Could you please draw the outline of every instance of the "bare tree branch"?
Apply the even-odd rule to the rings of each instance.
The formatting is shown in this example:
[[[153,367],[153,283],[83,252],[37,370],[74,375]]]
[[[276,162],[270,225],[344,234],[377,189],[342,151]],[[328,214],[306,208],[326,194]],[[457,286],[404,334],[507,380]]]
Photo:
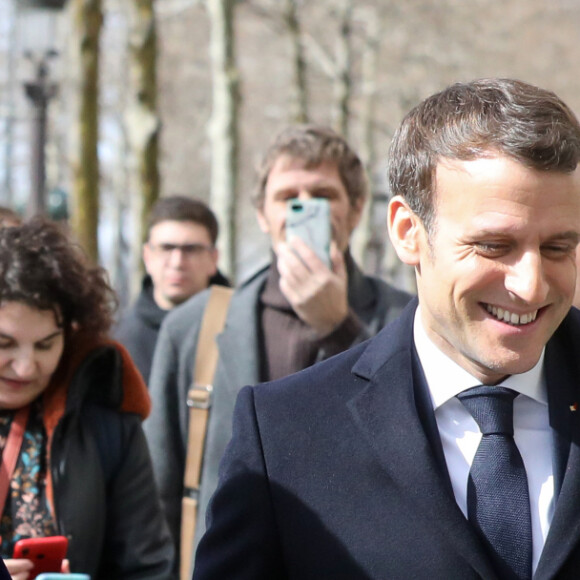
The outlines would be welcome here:
[[[308,118],[308,113],[307,109],[308,97],[306,78],[306,65],[300,20],[298,16],[298,9],[296,0],[285,0],[284,5],[284,11],[283,15],[290,39],[292,78],[291,88],[292,92],[291,107],[291,116],[292,122],[303,123],[307,122]]]
[[[341,134],[348,138],[349,121],[350,111],[350,103],[352,91],[352,48],[351,43],[353,0],[342,0],[338,7],[339,23],[339,33],[336,43],[336,73],[334,86],[335,88],[335,101],[334,122],[336,130]]]
[[[337,66],[334,60],[316,40],[312,35],[305,33],[303,36],[305,46],[310,52],[310,56],[315,62],[319,66],[320,70],[330,78],[334,79],[338,74]]]

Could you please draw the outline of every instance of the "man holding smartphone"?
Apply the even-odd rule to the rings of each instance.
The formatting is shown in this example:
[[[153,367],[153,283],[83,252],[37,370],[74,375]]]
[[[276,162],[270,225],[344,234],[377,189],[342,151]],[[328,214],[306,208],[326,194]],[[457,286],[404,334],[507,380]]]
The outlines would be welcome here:
[[[369,338],[400,313],[411,297],[378,279],[363,274],[349,254],[350,237],[360,219],[368,193],[368,181],[360,159],[345,140],[329,128],[311,125],[290,127],[278,135],[267,151],[260,169],[255,203],[260,227],[271,238],[272,262],[236,289],[231,301],[224,330],[218,338],[219,359],[215,375],[203,466],[196,537],[197,542],[205,527],[205,510],[217,483],[219,462],[231,435],[231,423],[235,399],[242,386],[276,379],[303,369]],[[183,477],[187,444],[187,393],[191,383],[200,325],[209,294],[204,291],[171,312],[163,324],[157,344],[150,381],[153,411],[145,425],[157,478],[169,523],[178,544]],[[328,200],[331,236],[329,268],[301,238],[286,239],[287,204],[291,200],[306,201],[317,198]]]

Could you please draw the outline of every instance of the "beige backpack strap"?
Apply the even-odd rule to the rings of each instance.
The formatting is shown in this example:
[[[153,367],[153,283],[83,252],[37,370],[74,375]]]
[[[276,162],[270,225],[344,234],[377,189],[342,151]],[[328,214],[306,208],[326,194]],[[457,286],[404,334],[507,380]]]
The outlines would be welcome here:
[[[194,537],[197,515],[198,498],[205,440],[211,403],[214,376],[219,354],[215,339],[224,327],[230,300],[233,292],[231,288],[216,285],[210,287],[210,294],[201,323],[196,352],[193,382],[188,394],[189,421],[186,464],[184,478],[184,495],[182,501],[182,515],[180,549],[180,580],[190,580]]]

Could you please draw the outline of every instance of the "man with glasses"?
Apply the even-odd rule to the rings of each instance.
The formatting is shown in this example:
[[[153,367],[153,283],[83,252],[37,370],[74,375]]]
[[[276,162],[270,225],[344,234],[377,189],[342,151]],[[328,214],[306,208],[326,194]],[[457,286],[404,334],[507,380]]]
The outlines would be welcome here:
[[[162,321],[171,309],[212,284],[229,285],[227,279],[217,271],[218,251],[215,246],[218,234],[218,223],[212,211],[201,201],[186,196],[170,196],[159,199],[153,207],[149,219],[147,240],[143,247],[143,259],[147,273],[143,280],[142,289],[134,305],[125,313],[116,329],[116,338],[126,346],[146,381],[148,382],[155,345]]]

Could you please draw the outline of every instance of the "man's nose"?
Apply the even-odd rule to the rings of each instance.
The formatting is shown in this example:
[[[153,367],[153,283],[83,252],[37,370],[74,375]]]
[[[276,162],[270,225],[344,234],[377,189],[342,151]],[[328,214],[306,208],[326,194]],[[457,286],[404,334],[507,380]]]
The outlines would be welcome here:
[[[313,198],[313,196],[311,192],[307,189],[302,188],[301,190],[300,188],[298,195],[298,199],[302,201],[308,200]]]
[[[545,301],[549,292],[549,285],[546,279],[541,252],[525,252],[515,263],[511,265],[505,279],[506,288],[524,302],[537,305]]]
[[[185,258],[185,253],[180,247],[176,247],[170,252],[168,260],[170,265],[174,267],[178,267],[181,266]]]

